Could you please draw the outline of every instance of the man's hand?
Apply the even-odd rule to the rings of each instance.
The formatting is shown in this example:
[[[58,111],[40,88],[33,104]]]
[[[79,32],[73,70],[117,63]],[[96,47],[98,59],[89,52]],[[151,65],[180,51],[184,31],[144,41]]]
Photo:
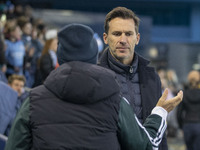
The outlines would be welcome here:
[[[156,106],[159,106],[165,109],[168,113],[174,109],[182,100],[183,98],[183,92],[181,91],[178,92],[180,93],[176,94],[178,95],[170,99],[166,100],[168,93],[168,89],[165,89],[165,91],[163,93]]]

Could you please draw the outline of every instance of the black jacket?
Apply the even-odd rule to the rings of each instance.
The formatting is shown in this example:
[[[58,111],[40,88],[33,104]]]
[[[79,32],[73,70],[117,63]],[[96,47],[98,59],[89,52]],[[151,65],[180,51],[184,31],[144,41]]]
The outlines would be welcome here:
[[[141,94],[142,108],[142,114],[143,122],[150,114],[152,109],[156,106],[157,102],[161,96],[162,92],[160,79],[154,68],[149,66],[149,61],[148,61],[139,55],[135,52],[134,55],[138,57],[138,68],[140,90]],[[130,90],[130,89],[133,90],[129,84],[125,83],[129,80],[133,80],[134,76],[133,79],[131,76],[133,76],[130,72],[130,68],[132,68],[132,66],[127,66],[123,68],[120,68],[116,66],[116,62],[113,62],[113,58],[112,60],[108,58],[109,49],[107,48],[102,54],[98,64],[103,67],[113,70],[117,75],[117,79],[120,85],[122,96],[127,97],[129,97],[126,95],[131,95]],[[168,149],[166,136],[164,136],[163,140],[159,148],[159,150],[166,150]],[[126,84],[127,87],[123,86]],[[127,99],[131,102],[132,100]]]
[[[188,89],[184,91],[183,101],[181,103],[178,107],[177,113],[178,123],[181,129],[184,123],[200,123],[200,89]]]
[[[42,81],[43,83],[44,81],[48,75],[49,75],[51,71],[55,69],[54,65],[53,67],[53,62],[51,57],[49,53],[48,53],[44,55],[40,58],[39,70],[41,75]]]
[[[42,86],[36,89],[31,92],[31,122],[36,127],[32,129],[33,135],[33,141],[35,149],[45,147],[47,143],[53,142],[60,143],[60,147],[78,148],[99,149],[109,149],[109,147],[113,147],[113,149],[120,149],[116,135],[118,114],[120,97],[119,96],[119,89],[115,80],[113,80],[114,74],[110,71],[92,64],[77,62],[71,62],[67,64],[64,64],[51,74],[44,83],[45,88]],[[58,137],[52,137],[50,132],[55,133],[60,133]],[[52,145],[58,146],[52,143],[51,148],[53,149]],[[41,105],[43,109],[39,109]],[[49,132],[44,132],[48,129]]]

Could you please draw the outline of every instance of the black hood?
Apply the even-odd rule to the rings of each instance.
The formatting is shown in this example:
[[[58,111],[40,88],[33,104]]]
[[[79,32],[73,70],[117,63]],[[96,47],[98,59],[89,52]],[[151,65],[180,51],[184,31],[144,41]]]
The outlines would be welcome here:
[[[70,102],[75,103],[93,103],[107,98],[117,93],[119,93],[119,86],[116,80],[116,77],[114,72],[105,68],[95,65],[92,64],[75,61],[67,63],[66,63],[57,68],[56,70],[52,71],[45,81],[43,85],[60,99]]]

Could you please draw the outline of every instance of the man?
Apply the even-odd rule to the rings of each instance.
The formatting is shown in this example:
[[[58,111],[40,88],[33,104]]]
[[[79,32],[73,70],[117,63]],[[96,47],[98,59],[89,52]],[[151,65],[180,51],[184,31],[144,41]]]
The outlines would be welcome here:
[[[152,113],[145,122],[144,127],[138,122],[128,101],[120,96],[120,90],[116,78],[115,73],[105,68],[96,65],[98,54],[98,47],[92,29],[87,26],[79,24],[70,24],[61,29],[58,34],[58,41],[59,41],[57,53],[60,67],[52,71],[45,81],[43,85],[37,87],[31,90],[29,99],[25,101],[20,110],[10,133],[5,150],[53,149],[64,149],[81,150],[85,149],[90,150],[117,150],[121,149],[126,150],[134,150],[138,149],[142,150],[153,149],[157,149],[159,143],[166,128],[166,120],[167,112],[171,111],[182,99],[183,94],[181,91],[175,98],[166,101],[167,89],[160,99]]]
[[[160,80],[158,76],[155,72],[154,68],[148,66],[149,62],[135,52],[135,46],[138,45],[140,39],[139,26],[140,21],[138,17],[131,10],[124,7],[116,7],[106,15],[104,26],[105,34],[104,32],[103,37],[105,44],[108,44],[108,48],[105,49],[100,59],[99,64],[104,67],[112,70],[116,73],[118,81],[120,85],[120,89],[122,93],[122,96],[126,98],[134,109],[137,116],[140,122],[143,123],[144,121],[151,112],[151,111],[156,104],[162,92],[161,89],[161,84]],[[167,143],[165,136],[158,150],[167,150]]]
[[[26,82],[26,80],[24,76],[22,75],[12,74],[14,75],[9,76],[8,79],[8,85],[14,90],[18,93],[18,99],[16,108],[17,110],[18,111],[25,99],[28,97],[29,93],[29,89],[24,87],[24,86]]]
[[[8,83],[12,89],[14,89],[18,94],[18,96],[21,96],[23,92],[24,84],[25,86],[25,81],[26,81],[24,76],[20,75],[12,74],[14,75],[9,76],[8,81]]]

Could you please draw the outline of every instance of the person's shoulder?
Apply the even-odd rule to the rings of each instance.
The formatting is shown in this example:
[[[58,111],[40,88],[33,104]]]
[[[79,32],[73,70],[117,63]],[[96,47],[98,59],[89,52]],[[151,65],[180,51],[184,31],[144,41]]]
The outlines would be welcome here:
[[[136,52],[135,51],[135,55],[134,53],[135,57],[139,57],[138,58],[139,65],[146,66],[148,66],[150,63],[150,61],[142,56]]]
[[[79,69],[80,71],[83,70],[83,71],[90,70],[94,72],[95,73],[105,74],[103,73],[115,75],[115,73],[111,70],[96,64],[94,64],[78,61],[71,61],[73,62],[65,63],[65,66],[69,65],[70,66],[74,68],[75,69]]]
[[[111,70],[104,67],[100,66],[96,64],[87,63],[79,61],[71,61],[73,62],[69,62],[62,65],[59,67],[63,67],[59,69],[63,70],[67,70],[68,72],[75,73],[75,72],[79,73],[83,75],[83,74],[89,76],[87,77],[98,78],[100,80],[108,80],[112,81],[116,79],[116,75],[114,71]]]
[[[8,85],[2,81],[0,81],[0,85],[1,93],[4,94],[6,94],[2,91],[6,91],[7,93],[11,93],[7,95],[11,95],[17,95],[17,92],[15,91]],[[12,94],[12,93],[13,93],[14,94]]]

